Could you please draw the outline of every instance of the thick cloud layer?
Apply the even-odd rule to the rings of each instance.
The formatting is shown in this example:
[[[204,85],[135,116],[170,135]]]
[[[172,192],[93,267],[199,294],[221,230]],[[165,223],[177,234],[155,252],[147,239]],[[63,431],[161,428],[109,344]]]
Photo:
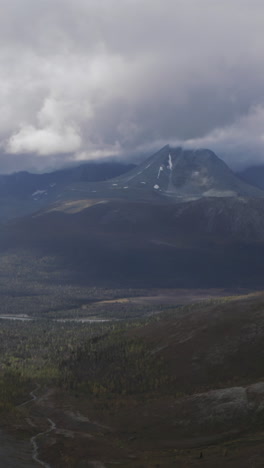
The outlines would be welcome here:
[[[210,147],[235,167],[264,161],[264,5],[263,0],[158,0],[1,0],[0,33],[0,172],[24,169],[45,169],[62,165],[72,160],[83,160],[110,156],[129,157],[147,153],[167,143]]]

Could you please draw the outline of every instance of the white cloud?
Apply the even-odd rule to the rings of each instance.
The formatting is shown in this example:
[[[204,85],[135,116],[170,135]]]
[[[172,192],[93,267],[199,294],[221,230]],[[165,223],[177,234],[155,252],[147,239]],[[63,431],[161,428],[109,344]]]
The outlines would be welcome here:
[[[207,135],[201,138],[192,139],[178,143],[183,144],[187,147],[205,147],[214,149],[217,152],[233,166],[237,168],[242,167],[251,162],[254,164],[260,163],[264,163],[264,106],[258,105],[251,108],[246,116],[244,115],[236,120],[232,125],[230,125],[215,129]],[[236,155],[236,158],[230,160],[230,155]]]
[[[47,127],[43,129],[37,129],[34,127],[29,125],[24,127],[16,134],[11,137],[7,145],[7,150],[9,154],[30,153],[35,153],[36,155],[43,156],[76,152],[81,147],[81,139],[75,129],[70,127],[66,127],[59,132],[52,128]]]
[[[158,149],[158,144],[176,141],[197,145],[204,144],[220,151],[229,161],[244,160],[250,148],[250,161],[264,160],[264,148],[262,118],[258,117],[264,107],[264,70],[263,27],[264,3],[258,0],[153,0],[15,0],[1,0],[0,37],[0,147],[11,155],[0,157],[0,173],[12,167],[15,159],[17,169],[31,167],[34,158],[36,168],[62,164],[67,152],[67,160],[104,155],[129,155],[139,153],[145,148]],[[13,156],[21,154],[19,160]]]

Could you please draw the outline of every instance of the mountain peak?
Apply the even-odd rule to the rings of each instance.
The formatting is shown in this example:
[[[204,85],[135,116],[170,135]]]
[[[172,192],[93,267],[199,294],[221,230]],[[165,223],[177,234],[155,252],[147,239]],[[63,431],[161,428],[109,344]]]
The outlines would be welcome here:
[[[173,147],[168,144],[136,168],[117,179],[116,178],[117,188],[121,184],[128,190],[140,189],[142,193],[151,191],[164,196],[182,199],[200,198],[205,196],[212,197],[228,197],[237,196],[260,197],[264,195],[261,191],[242,182],[232,171],[214,152],[209,149],[185,149],[182,147]]]
[[[87,197],[104,199],[111,198],[126,199],[155,200],[166,201],[170,200],[179,202],[206,197],[264,197],[264,191],[258,189],[245,183],[210,149],[187,149],[180,147],[174,148],[168,144],[135,168],[114,179],[95,184],[79,184],[69,188],[65,195],[66,199]]]

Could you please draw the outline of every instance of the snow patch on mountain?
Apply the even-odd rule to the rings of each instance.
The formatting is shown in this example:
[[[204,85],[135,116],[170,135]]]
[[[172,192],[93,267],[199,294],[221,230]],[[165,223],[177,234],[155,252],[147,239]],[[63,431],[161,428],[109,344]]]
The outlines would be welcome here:
[[[35,191],[33,194],[32,192],[32,197],[37,197],[35,196],[39,197],[43,195],[46,195],[47,193],[47,191],[45,190],[39,190]]]
[[[163,166],[160,166],[157,178],[159,179],[161,173],[164,169],[163,170]]]
[[[170,171],[172,171],[173,167],[171,154],[169,154],[168,166],[167,166]]]

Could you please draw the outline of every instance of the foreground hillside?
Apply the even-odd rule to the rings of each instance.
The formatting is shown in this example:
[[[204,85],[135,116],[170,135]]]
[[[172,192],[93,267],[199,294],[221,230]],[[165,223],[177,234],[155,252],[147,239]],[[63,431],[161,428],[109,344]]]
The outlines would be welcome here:
[[[263,293],[239,297],[230,297],[197,303],[179,308],[173,308],[150,318],[131,322],[116,322],[89,324],[80,324],[72,322],[22,322],[19,327],[12,321],[1,320],[1,371],[0,380],[2,425],[9,438],[24,439],[24,457],[30,459],[30,438],[36,437],[38,459],[55,467],[109,467],[117,465],[132,468],[161,466],[167,468],[197,466],[202,463],[206,467],[262,467],[264,463],[263,440],[264,377],[263,373],[264,303]]]

